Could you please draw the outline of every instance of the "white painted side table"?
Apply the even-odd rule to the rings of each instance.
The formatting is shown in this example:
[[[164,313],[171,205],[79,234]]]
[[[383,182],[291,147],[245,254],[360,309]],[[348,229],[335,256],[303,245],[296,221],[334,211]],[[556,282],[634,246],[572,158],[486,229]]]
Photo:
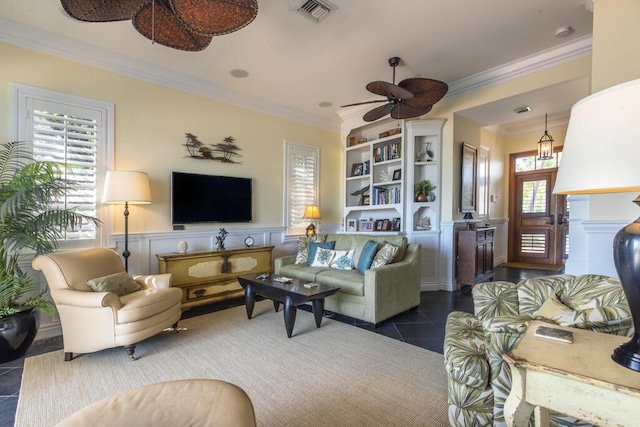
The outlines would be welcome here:
[[[534,336],[537,326],[550,324],[536,321],[531,321],[522,339],[512,351],[502,357],[510,365],[512,373],[512,389],[505,403],[504,412],[506,422],[509,427],[527,426],[532,412],[536,409],[536,426],[549,426],[548,411],[553,410],[601,426],[640,426],[640,374],[615,363],[611,358],[612,350],[630,338],[573,328],[553,327],[572,331],[574,336],[572,345]]]

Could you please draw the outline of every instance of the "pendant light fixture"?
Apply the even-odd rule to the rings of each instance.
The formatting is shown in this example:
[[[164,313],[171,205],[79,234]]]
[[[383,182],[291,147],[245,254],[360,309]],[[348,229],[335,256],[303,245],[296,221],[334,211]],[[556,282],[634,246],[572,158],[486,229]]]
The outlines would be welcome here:
[[[547,127],[547,114],[545,114],[545,130],[544,134],[540,139],[538,143],[538,160],[547,160],[553,158],[553,142],[554,140],[551,135],[548,134]]]

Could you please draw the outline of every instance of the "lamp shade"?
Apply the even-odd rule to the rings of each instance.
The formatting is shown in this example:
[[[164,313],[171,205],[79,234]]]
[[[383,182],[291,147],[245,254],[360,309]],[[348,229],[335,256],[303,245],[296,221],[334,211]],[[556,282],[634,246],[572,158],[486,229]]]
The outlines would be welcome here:
[[[305,211],[302,218],[305,219],[319,219],[321,218],[319,209],[318,205],[309,205],[305,207]]]
[[[102,202],[109,204],[122,204],[126,203],[133,204],[147,204],[151,202],[149,181],[147,173],[135,171],[108,171],[106,176]]]
[[[584,98],[573,106],[563,149],[562,159],[560,164],[553,193],[564,194],[586,194],[640,191],[640,79],[614,86]]]

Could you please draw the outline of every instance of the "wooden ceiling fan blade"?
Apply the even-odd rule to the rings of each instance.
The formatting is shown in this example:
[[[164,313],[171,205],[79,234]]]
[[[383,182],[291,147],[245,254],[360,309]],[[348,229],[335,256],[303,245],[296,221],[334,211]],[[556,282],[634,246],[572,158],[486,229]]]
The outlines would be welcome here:
[[[448,90],[448,85],[443,82],[431,79],[423,78],[410,78],[404,80],[399,83],[399,86],[414,94],[413,98],[407,100],[407,104],[416,108],[432,106],[444,97]]]
[[[384,105],[373,109],[368,112],[363,116],[363,120],[367,122],[371,122],[377,120],[382,117],[390,113],[394,109],[394,105],[389,103],[389,104]]]
[[[403,102],[394,105],[391,112],[391,117],[395,119],[403,119],[417,117],[425,114],[432,110],[432,106],[418,108],[410,106]]]
[[[66,13],[73,18],[81,21],[90,22],[109,22],[127,20],[131,19],[136,11],[145,3],[145,0],[61,0],[61,4]]]
[[[339,108],[343,108],[353,106],[368,104],[372,103],[387,102],[387,100],[386,99],[382,100],[382,99],[380,100],[375,100],[362,102],[349,104],[345,105],[343,105]]]
[[[413,98],[414,95],[409,91],[398,86],[397,85],[382,81],[374,81],[367,84],[366,89],[371,92],[378,95],[386,97],[392,96],[390,97],[397,99],[408,99]]]

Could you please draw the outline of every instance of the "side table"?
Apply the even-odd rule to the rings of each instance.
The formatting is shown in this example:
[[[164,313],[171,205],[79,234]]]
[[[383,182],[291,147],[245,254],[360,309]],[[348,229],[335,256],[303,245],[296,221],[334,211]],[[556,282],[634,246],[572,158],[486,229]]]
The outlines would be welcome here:
[[[503,408],[507,426],[527,426],[532,412],[536,409],[536,426],[549,426],[548,411],[553,410],[601,426],[637,426],[640,419],[640,373],[625,368],[611,360],[612,351],[620,344],[629,340],[625,337],[579,329],[553,326],[555,328],[573,331],[573,344],[563,343],[534,336],[538,325],[550,326],[547,322],[531,321],[522,339],[512,351],[502,357],[510,365],[512,373],[512,388]]]

